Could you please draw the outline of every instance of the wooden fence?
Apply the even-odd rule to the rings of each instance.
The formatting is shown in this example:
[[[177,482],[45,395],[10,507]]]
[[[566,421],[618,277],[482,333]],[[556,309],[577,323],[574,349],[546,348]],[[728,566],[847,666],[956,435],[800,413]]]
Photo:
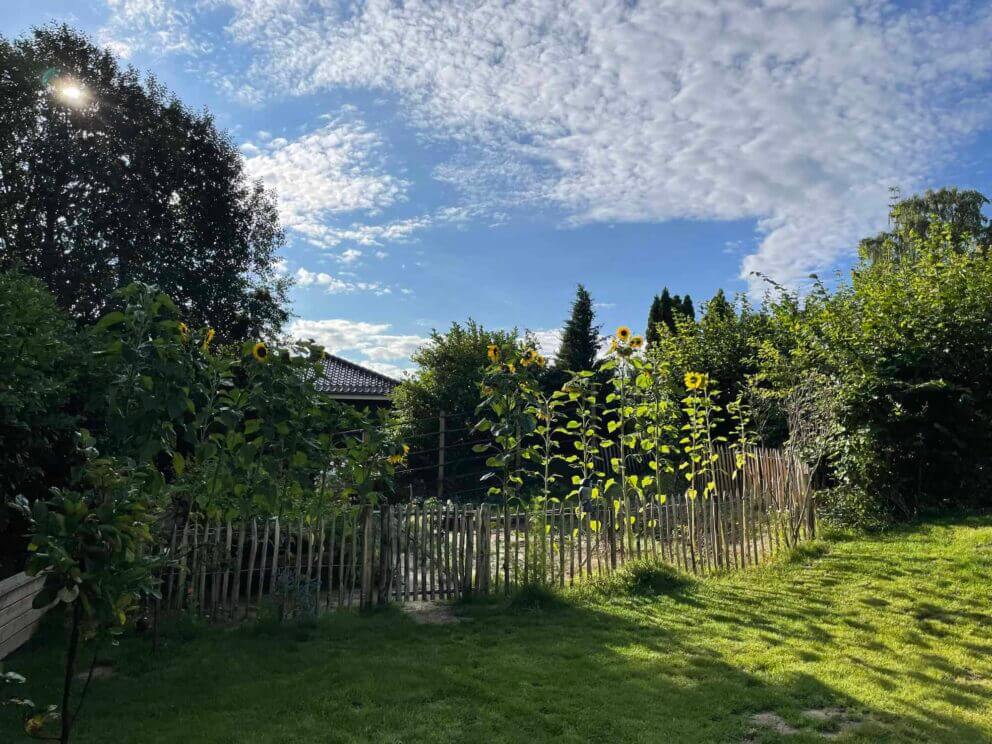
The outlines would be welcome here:
[[[274,517],[231,522],[191,519],[173,527],[169,549],[176,561],[163,578],[163,603],[172,609],[192,608],[213,616],[237,616],[259,606],[267,596],[285,611],[317,613],[335,608],[417,600],[451,599],[474,593],[504,592],[523,584],[540,581],[563,588],[587,577],[609,574],[633,558],[651,557],[697,575],[732,570],[761,563],[776,552],[814,534],[815,520],[808,471],[796,458],[776,451],[755,449],[738,475],[732,476],[732,454],[721,454],[715,495],[688,499],[685,494],[663,499],[602,499],[556,503],[539,509],[491,504],[418,503],[343,507],[318,516],[290,519]]]
[[[34,598],[43,588],[44,576],[30,577],[21,572],[0,582],[0,659],[4,658],[18,648],[30,638],[35,631],[46,609],[33,609]]]

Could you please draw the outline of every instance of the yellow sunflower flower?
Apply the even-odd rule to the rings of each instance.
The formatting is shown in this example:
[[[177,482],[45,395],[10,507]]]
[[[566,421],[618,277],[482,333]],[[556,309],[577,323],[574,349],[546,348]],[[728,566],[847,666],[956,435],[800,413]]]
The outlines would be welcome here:
[[[487,356],[490,362],[494,364],[499,361],[500,357],[500,351],[498,346],[494,344],[489,344],[487,351]]]
[[[630,338],[632,333],[630,328],[626,326],[620,326],[616,332],[616,338],[622,342],[626,342]]]
[[[180,322],[178,325],[178,327],[181,337],[184,342],[188,340],[189,334],[189,329],[186,323]]]
[[[43,729],[45,722],[45,717],[41,714],[37,714],[27,719],[24,724],[24,730],[29,736],[33,736],[38,733]]]
[[[688,390],[699,390],[705,387],[708,382],[708,377],[706,374],[698,372],[687,372],[684,377],[684,384]]]
[[[257,342],[252,349],[252,356],[259,362],[265,362],[268,357],[268,351],[266,345],[262,342]]]
[[[209,328],[206,333],[203,340],[202,345],[203,351],[208,351],[211,344],[215,336],[215,329]]]
[[[631,338],[630,344],[633,349],[638,349],[642,348],[644,344],[644,340],[642,336],[636,335]]]
[[[547,360],[543,355],[538,355],[536,363],[539,368],[543,368],[546,366]]]

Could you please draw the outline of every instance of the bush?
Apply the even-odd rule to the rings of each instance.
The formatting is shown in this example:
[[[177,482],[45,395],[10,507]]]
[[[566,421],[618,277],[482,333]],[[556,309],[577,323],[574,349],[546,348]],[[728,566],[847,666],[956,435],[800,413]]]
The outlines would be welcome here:
[[[890,515],[877,495],[870,493],[861,487],[838,487],[822,491],[817,496],[817,517],[828,526],[849,527],[870,532],[881,531],[891,524]]]
[[[5,534],[0,569],[0,578],[19,569],[25,546],[20,537],[25,531],[8,507],[12,498],[21,494],[31,502],[45,496],[50,487],[63,485],[75,460],[73,440],[76,420],[69,412],[70,397],[79,367],[73,329],[66,316],[56,308],[54,299],[41,282],[15,271],[0,273],[0,345],[6,358],[0,366],[0,490],[4,500],[0,508],[0,534]]]
[[[512,592],[509,605],[511,609],[527,611],[542,611],[554,609],[563,606],[563,601],[559,594],[547,584],[541,583],[529,583],[521,586]]]
[[[692,579],[672,566],[650,559],[637,559],[625,564],[612,574],[596,577],[580,586],[578,593],[595,599],[616,599],[632,597],[647,598],[681,593],[691,586]]]
[[[813,540],[797,544],[790,548],[782,554],[782,562],[789,564],[807,564],[826,555],[830,552],[830,546],[825,540]]]

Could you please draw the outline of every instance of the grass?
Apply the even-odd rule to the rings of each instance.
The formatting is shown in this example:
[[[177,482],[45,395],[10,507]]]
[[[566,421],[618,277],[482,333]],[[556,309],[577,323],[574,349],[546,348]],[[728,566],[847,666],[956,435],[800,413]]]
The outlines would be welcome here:
[[[765,568],[686,584],[642,567],[631,577],[554,601],[536,591],[513,602],[466,602],[454,608],[461,623],[420,626],[395,608],[366,615],[343,614],[306,626],[260,626],[238,629],[175,627],[164,637],[164,648],[153,658],[146,638],[131,638],[114,651],[115,675],[95,682],[79,730],[79,742],[382,742],[538,741],[823,742],[822,733],[837,733],[836,741],[978,742],[992,740],[992,518],[945,520],[870,537],[848,536],[810,545]],[[7,667],[29,675],[25,693],[40,703],[56,700],[59,647],[43,640],[9,658]],[[798,731],[788,736],[754,724],[752,715],[772,712]],[[849,727],[803,715],[803,710],[843,707]],[[0,712],[0,742],[16,739],[12,711]],[[617,591],[627,581],[633,593]]]

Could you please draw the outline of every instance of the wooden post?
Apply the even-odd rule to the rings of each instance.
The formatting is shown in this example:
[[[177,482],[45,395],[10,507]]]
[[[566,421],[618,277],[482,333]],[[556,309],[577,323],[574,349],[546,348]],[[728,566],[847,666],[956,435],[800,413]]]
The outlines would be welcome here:
[[[361,568],[360,596],[359,600],[360,608],[365,609],[371,605],[372,551],[372,508],[365,506],[362,510],[362,528],[363,534]]]
[[[437,497],[439,501],[443,499],[445,471],[445,439],[446,419],[444,410],[440,410],[439,415],[438,451],[437,490]]]

